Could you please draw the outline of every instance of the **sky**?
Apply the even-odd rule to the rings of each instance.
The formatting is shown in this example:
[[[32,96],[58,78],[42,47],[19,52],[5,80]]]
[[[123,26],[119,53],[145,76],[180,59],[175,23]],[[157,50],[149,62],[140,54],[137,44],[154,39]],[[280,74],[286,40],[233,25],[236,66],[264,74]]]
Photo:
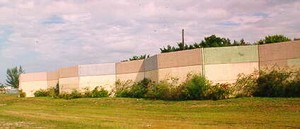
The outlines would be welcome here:
[[[76,0],[0,0],[0,83],[4,83],[6,78],[6,70],[15,66],[22,66],[27,73],[36,72],[53,71],[61,67],[85,64],[92,64],[118,62],[136,55],[147,54],[153,55],[160,52],[159,48],[168,45],[176,45],[176,43],[181,41],[181,30],[185,29],[185,43],[190,43],[201,42],[202,39],[213,34],[233,40],[239,40],[243,38],[250,43],[262,39],[265,35],[282,34],[292,38],[300,38],[300,0],[187,0]]]

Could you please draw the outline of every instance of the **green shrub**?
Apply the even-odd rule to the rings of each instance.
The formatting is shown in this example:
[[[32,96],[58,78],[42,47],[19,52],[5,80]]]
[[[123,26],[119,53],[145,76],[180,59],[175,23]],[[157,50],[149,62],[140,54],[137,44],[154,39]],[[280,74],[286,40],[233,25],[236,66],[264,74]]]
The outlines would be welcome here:
[[[129,97],[136,98],[144,98],[146,93],[147,93],[147,87],[148,89],[149,85],[152,85],[152,81],[149,79],[146,78],[142,80],[133,84],[130,88],[129,93]]]
[[[161,82],[150,85],[149,86],[147,90],[147,93],[145,95],[146,98],[153,99],[160,99],[165,100],[172,99],[170,90],[171,86],[167,81],[161,81]]]
[[[114,92],[114,96],[117,97],[129,97],[130,95],[129,91],[130,89],[130,83],[133,81],[129,80],[125,82],[123,82],[119,80],[117,80],[115,84],[116,84],[115,87]]]
[[[49,92],[50,91],[41,89],[36,91],[35,90],[34,95],[36,97],[45,97],[49,96]]]
[[[149,79],[146,78],[138,82],[136,82],[131,85],[130,86],[131,81],[121,82],[119,79],[116,83],[115,96],[118,97],[123,97],[140,98],[144,98],[144,97],[147,92],[147,88],[148,88],[150,84],[151,86],[153,82]]]
[[[109,96],[108,91],[103,88],[98,89],[100,88],[98,86],[94,88],[91,93],[91,97],[96,98],[104,97],[108,97]]]
[[[247,75],[240,75],[235,84],[235,90],[234,90],[236,97],[243,96],[248,96],[269,97],[299,97],[300,95],[300,69],[285,68],[273,67],[269,69],[265,69],[258,71],[260,72],[256,71],[251,74]]]
[[[60,93],[58,97],[61,98],[66,99],[69,100],[67,99],[72,99],[70,95],[70,93],[62,92],[64,93]]]
[[[82,94],[77,90],[73,90],[70,95],[71,100],[72,99],[77,98],[82,98]]]
[[[224,83],[222,84],[217,84],[209,87],[208,94],[208,99],[217,100],[229,98],[230,93],[231,95],[230,84]]]
[[[204,77],[201,75],[192,75],[190,79],[188,77],[187,81],[182,84],[184,86],[182,95],[183,99],[192,100],[197,100],[206,99],[208,94],[208,90],[211,85],[209,81]]]
[[[260,71],[260,75],[257,80],[257,85],[258,85],[254,93],[253,94],[254,96],[267,97],[284,97],[286,93],[285,92],[286,87],[288,87],[289,79],[290,78],[292,73],[288,71],[278,69],[274,69],[270,71],[267,70],[263,71],[263,70]]]
[[[79,92],[80,91],[74,90],[70,93],[64,92],[60,94],[59,93],[59,98],[68,99],[82,98],[84,96]]]
[[[19,97],[21,98],[26,97],[26,93],[21,90],[19,90]]]
[[[92,96],[92,92],[87,86],[85,89],[84,87],[83,97],[86,98],[91,98]]]
[[[253,92],[254,93],[256,89],[258,84],[257,83],[257,79],[259,75],[259,71],[255,71],[252,73],[247,75],[245,74],[239,74],[237,79],[233,87],[233,95],[236,97],[249,97],[253,96]]]

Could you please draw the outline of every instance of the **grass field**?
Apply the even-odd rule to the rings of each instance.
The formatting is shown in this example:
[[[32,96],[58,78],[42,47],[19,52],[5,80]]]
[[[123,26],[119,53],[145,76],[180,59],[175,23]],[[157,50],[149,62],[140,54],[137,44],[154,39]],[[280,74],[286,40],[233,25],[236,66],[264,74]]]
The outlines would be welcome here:
[[[0,94],[0,128],[88,128],[300,128],[300,98],[242,98],[213,101],[208,100],[200,101],[169,101],[151,100],[120,98],[86,98],[69,100],[46,98],[17,98],[16,96]]]

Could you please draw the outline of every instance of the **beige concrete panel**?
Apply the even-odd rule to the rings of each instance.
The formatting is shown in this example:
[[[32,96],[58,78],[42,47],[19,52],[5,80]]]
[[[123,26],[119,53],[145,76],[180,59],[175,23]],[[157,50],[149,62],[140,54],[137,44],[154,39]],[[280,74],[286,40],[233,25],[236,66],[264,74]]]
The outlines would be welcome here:
[[[188,50],[173,52],[158,54],[158,67],[159,69],[163,68],[180,67],[190,66],[197,65],[201,65],[202,63],[202,50],[200,49],[191,49],[193,50]]]
[[[47,81],[47,73],[45,72],[38,72],[36,73],[31,73],[21,74],[19,78],[20,80],[20,82],[24,82],[39,81]]]
[[[153,81],[158,82],[158,70],[154,70],[150,71],[146,71],[145,74],[145,78],[149,79]]]
[[[157,62],[158,58],[157,60],[158,56],[157,55],[153,55],[155,56],[151,56],[150,58],[145,59],[144,63],[145,69],[145,71],[157,70],[158,68],[158,60]]]
[[[139,72],[143,72],[144,70],[144,60],[134,60],[136,61],[132,61],[122,62],[116,63],[116,73],[119,74],[135,73]]]
[[[249,74],[256,70],[258,70],[258,62],[250,62],[248,63],[244,63],[226,64],[217,64],[205,65],[205,76],[206,76],[208,80],[212,81],[214,83],[224,83],[226,82],[231,83],[235,82],[239,73]]]
[[[47,89],[47,81],[33,81],[29,82],[22,82],[19,89],[24,90],[22,91],[26,93],[26,97],[34,97],[35,90],[36,91],[42,89]]]
[[[79,76],[91,76],[106,75],[110,75],[115,74],[115,63],[107,63],[103,64],[95,64],[83,65],[79,65]]]
[[[66,92],[68,93],[73,91],[74,90],[79,90],[79,77],[72,77],[68,78],[60,78],[59,81],[60,93]]]
[[[93,90],[94,88],[98,86],[102,87],[107,90],[110,91],[115,87],[116,77],[116,75],[105,75],[101,76],[88,76],[80,77],[79,80],[79,87],[82,91],[85,88],[89,88],[89,90]]]
[[[59,71],[54,71],[50,72],[47,72],[47,80],[49,81],[54,80],[58,80],[59,78]]]
[[[132,82],[136,82],[140,81],[144,79],[144,72],[140,72],[138,73],[121,74],[118,74],[116,75],[117,79],[115,80],[126,81],[131,80]]]
[[[201,74],[202,72],[202,65],[195,65],[193,66],[181,67],[167,68],[163,69],[159,69],[158,72],[159,81],[165,80],[169,80],[173,78],[178,79],[178,83],[181,83],[185,81],[187,77],[188,74]]]
[[[264,61],[260,61],[260,65],[259,63],[260,67],[260,69],[268,68],[272,67],[276,66],[275,67],[279,66],[280,67],[284,67],[288,66],[287,61],[286,59],[281,59],[283,60],[274,60]]]
[[[280,60],[287,59],[300,58],[300,41],[293,41],[291,42],[276,43],[261,45],[259,45],[259,55],[260,61],[267,61]]]
[[[51,88],[56,87],[57,83],[58,85],[58,80],[49,80],[51,81],[47,81],[48,85],[48,88]]]
[[[75,77],[79,76],[78,75],[78,66],[70,66],[72,67],[67,67],[59,69],[59,72],[60,78]]]

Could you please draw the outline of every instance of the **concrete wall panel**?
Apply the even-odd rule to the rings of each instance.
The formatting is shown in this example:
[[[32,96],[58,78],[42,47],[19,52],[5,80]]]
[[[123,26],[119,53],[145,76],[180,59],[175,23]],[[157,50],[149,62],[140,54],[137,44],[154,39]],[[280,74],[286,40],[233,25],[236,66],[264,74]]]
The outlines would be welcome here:
[[[116,73],[119,74],[135,73],[139,72],[143,72],[144,70],[144,60],[134,60],[136,61],[132,61],[122,62],[116,63]]]
[[[47,89],[47,81],[33,81],[29,82],[22,82],[19,88],[20,89],[24,90],[22,91],[26,93],[26,97],[34,97],[35,90],[36,91],[42,89]]]
[[[59,71],[54,71],[50,72],[47,72],[47,80],[49,81],[54,80],[58,80],[59,78]]]
[[[132,80],[133,82],[137,82],[143,80],[144,78],[144,72],[140,72],[138,73],[121,74],[117,74],[116,77],[117,77],[116,80],[125,81]]]
[[[145,71],[157,70],[158,68],[158,56],[156,55],[154,56],[153,56],[149,58],[145,59],[144,63],[145,69]]]
[[[60,78],[77,77],[78,75],[78,66],[70,66],[72,67],[67,67],[59,69],[59,72]]]
[[[67,78],[60,78],[59,81],[60,89],[60,93],[64,93],[64,92],[68,93],[73,91],[74,90],[79,90],[79,77],[71,77]]]
[[[205,75],[207,78],[209,80],[215,83],[223,83],[227,82],[231,83],[235,82],[239,73],[249,74],[256,70],[258,70],[258,62],[247,62],[249,63],[244,63],[226,64],[216,64],[206,65],[205,68]]]
[[[272,44],[259,45],[259,55],[260,61],[271,61],[278,60],[289,59],[300,58],[300,41],[295,41],[293,42],[274,43]]]
[[[242,46],[224,47],[206,48],[204,50],[204,63],[207,64],[221,64],[234,63],[249,62],[253,62],[258,61],[258,50],[257,45],[252,45],[254,46]]]
[[[159,81],[158,78],[158,70],[153,70],[151,71],[145,71],[145,78],[149,79],[153,81],[158,82]]]
[[[194,65],[196,66],[179,67],[170,68],[160,69],[158,71],[159,81],[166,80],[170,80],[171,78],[175,78],[179,79],[178,82],[179,83],[180,83],[186,80],[187,75],[190,74],[201,74],[202,72],[202,65]]]
[[[158,68],[163,68],[180,67],[189,66],[198,65],[202,64],[202,54],[201,49],[191,49],[193,50],[188,50],[173,52],[158,54]]]
[[[49,80],[51,81],[47,81],[48,88],[52,88],[57,86],[55,85],[57,85],[59,81],[57,80]]]
[[[110,75],[115,74],[115,63],[108,63],[104,64],[97,64],[83,65],[79,65],[79,76],[91,76],[106,75]]]
[[[87,88],[88,86],[89,90],[93,90],[94,88],[98,86],[102,87],[107,90],[110,91],[114,88],[116,80],[116,75],[104,75],[100,76],[88,76],[80,77],[79,80],[79,88],[82,89]]]
[[[274,67],[285,67],[289,64],[287,64],[287,60],[283,59],[284,60],[276,60],[264,61],[260,61],[259,66],[260,64],[260,69],[268,68],[276,66]]]
[[[24,82],[39,81],[47,81],[47,73],[45,72],[38,72],[36,73],[31,73],[21,74],[19,80],[20,78],[20,82]]]
[[[299,67],[300,65],[300,58],[295,58],[297,59],[288,59],[287,64],[288,62],[288,66],[293,67]]]

